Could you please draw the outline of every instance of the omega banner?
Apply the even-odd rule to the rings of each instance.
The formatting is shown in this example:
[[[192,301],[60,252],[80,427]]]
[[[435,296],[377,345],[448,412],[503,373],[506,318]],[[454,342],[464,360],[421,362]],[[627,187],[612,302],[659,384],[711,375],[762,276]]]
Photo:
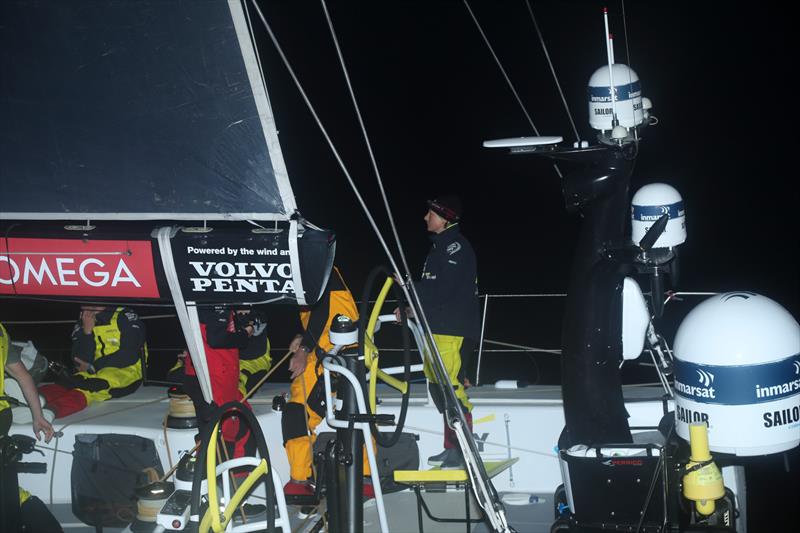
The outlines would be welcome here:
[[[0,294],[85,297],[158,298],[159,294],[154,269],[151,241],[18,238],[0,239]]]
[[[176,269],[184,298],[189,301],[264,301],[283,297],[294,300],[295,293],[287,231],[258,234],[215,231],[209,234],[178,233],[172,240],[172,250]]]

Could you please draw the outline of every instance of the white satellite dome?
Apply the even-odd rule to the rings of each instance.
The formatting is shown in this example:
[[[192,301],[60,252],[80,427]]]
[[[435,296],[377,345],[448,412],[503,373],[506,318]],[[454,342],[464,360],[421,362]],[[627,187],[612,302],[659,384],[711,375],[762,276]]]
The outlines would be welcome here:
[[[619,125],[625,128],[631,128],[641,125],[644,121],[641,85],[638,74],[626,65],[618,63],[612,65],[613,80],[616,96],[614,105]],[[589,121],[591,127],[596,130],[609,131],[613,128],[612,122],[614,109],[612,108],[609,69],[609,65],[604,65],[595,71],[589,80],[588,89]]]
[[[669,220],[664,231],[655,243],[654,248],[670,248],[681,244],[686,241],[687,233],[686,234],[685,212],[683,200],[679,192],[673,186],[663,183],[653,183],[641,187],[634,195],[631,202],[631,238],[634,244],[638,244],[643,238],[652,225],[665,214],[669,214]]]
[[[774,453],[794,448],[800,444],[800,325],[781,305],[767,297],[750,292],[733,292],[714,296],[704,301],[689,313],[679,327],[674,344],[675,370],[676,429],[680,437],[689,440],[689,422],[703,421],[708,424],[710,450],[744,456]]]

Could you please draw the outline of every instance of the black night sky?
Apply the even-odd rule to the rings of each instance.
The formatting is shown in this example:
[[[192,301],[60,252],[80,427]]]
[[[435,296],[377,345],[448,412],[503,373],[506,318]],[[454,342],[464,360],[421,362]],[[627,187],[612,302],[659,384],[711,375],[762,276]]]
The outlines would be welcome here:
[[[679,291],[753,290],[773,298],[800,317],[799,242],[794,207],[799,198],[791,162],[790,106],[781,95],[789,85],[788,23],[767,10],[746,11],[685,2],[627,2],[624,23],[621,3],[577,2],[530,2],[581,139],[595,141],[587,121],[586,84],[592,72],[606,62],[602,8],[608,4],[617,60],[632,65],[660,123],[645,131],[629,194],[645,184],[663,180],[680,190],[687,208],[688,241],[681,247]],[[548,160],[481,148],[485,140],[534,134],[462,1],[379,3],[329,2],[328,6],[412,272],[418,273],[428,247],[423,221],[425,200],[446,192],[460,193],[466,206],[461,228],[477,250],[481,293],[564,293],[581,217],[566,213],[559,179]],[[339,243],[337,261],[354,287],[359,288],[371,267],[386,260],[341,171],[271,43],[261,34],[260,51],[286,162],[300,209],[309,220],[337,231]],[[310,99],[388,241],[391,237],[376,182],[321,5],[315,2],[262,2],[264,13]],[[525,2],[468,2],[540,133],[562,135],[568,143],[575,139]],[[490,308],[486,338],[549,349],[558,346],[561,308],[551,302],[525,306],[507,300]],[[687,311],[700,300],[696,298],[669,307],[660,326],[671,336]],[[491,377],[506,377],[507,362],[487,360]],[[535,380],[533,368],[522,362],[518,370]],[[552,379],[547,361],[540,361],[539,372]]]
[[[466,203],[463,230],[477,249],[482,293],[565,292],[571,254],[581,219],[565,211],[559,181],[548,161],[481,148],[482,140],[534,134],[462,1],[377,3],[330,2],[329,9],[412,270],[418,271],[428,246],[422,220],[426,199],[445,192],[459,193]],[[720,9],[708,3],[627,2],[625,27],[619,4],[609,6],[611,31],[616,35],[616,60],[624,63],[627,53],[660,122],[645,132],[630,194],[646,183],[665,181],[678,189],[685,200],[689,238],[682,248],[680,291],[752,290],[770,296],[799,316],[798,225],[793,213],[799,190],[791,172],[790,102],[782,96],[789,85],[788,31],[786,21],[763,10]],[[300,209],[313,222],[336,230],[339,237],[338,262],[351,280],[363,279],[370,266],[384,258],[344,177],[270,43],[265,41],[259,52],[270,76],[267,81],[289,173]],[[322,10],[316,2],[262,3],[265,15],[360,190],[388,237],[383,207]],[[525,2],[469,2],[539,131],[575,140]],[[604,62],[602,2],[531,2],[581,139],[595,140],[588,126],[585,90],[589,75]]]

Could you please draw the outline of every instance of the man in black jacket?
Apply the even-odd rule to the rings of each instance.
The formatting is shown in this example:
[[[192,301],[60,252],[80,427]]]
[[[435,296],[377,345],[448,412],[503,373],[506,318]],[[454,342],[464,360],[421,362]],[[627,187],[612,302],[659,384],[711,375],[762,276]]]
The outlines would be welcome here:
[[[47,399],[47,407],[55,412],[55,418],[61,418],[82,410],[89,404],[127,395],[135,391],[141,384],[143,377],[142,365],[147,356],[144,324],[133,310],[123,307],[114,307],[83,305],[81,309],[80,318],[72,333],[72,355],[77,372],[59,378],[59,383],[42,385],[38,391]]]
[[[472,407],[463,384],[465,379],[463,362],[470,359],[476,346],[480,325],[480,314],[478,298],[476,257],[471,245],[460,232],[459,222],[462,211],[460,198],[453,196],[443,196],[427,203],[429,208],[424,218],[431,236],[432,246],[425,262],[421,279],[415,287],[452,385],[463,409],[470,431],[472,423],[471,411]],[[428,464],[445,468],[461,465],[461,456],[454,432],[444,421],[444,452],[428,458]],[[430,387],[431,395],[439,411],[444,411],[444,399],[436,378],[427,359],[424,366],[425,374],[431,383]]]

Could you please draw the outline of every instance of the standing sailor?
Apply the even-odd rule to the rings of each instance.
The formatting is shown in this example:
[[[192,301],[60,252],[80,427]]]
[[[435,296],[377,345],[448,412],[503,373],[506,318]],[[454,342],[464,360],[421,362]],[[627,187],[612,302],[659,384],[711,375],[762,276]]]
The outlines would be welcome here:
[[[184,358],[185,370],[184,390],[192,400],[202,428],[207,423],[217,407],[233,401],[242,402],[243,395],[239,388],[240,370],[240,350],[246,348],[252,336],[265,335],[266,323],[251,317],[249,308],[235,310],[228,306],[219,305],[212,308],[201,308],[198,313],[201,333],[212,393],[212,403],[205,403],[191,358]],[[246,425],[240,423],[238,416],[234,414],[225,418],[221,426],[223,439],[231,459],[250,455],[256,445],[250,438],[250,432]],[[245,407],[251,408],[248,403],[244,402]]]
[[[478,297],[476,257],[472,246],[460,232],[459,222],[462,212],[460,197],[452,196],[444,196],[428,202],[429,208],[424,218],[431,236],[432,246],[426,259],[421,279],[415,286],[416,291],[455,393],[460,402],[470,431],[472,427],[471,405],[464,387],[464,361],[469,361],[476,346],[480,327],[480,311]],[[444,451],[428,459],[428,465],[446,468],[458,467],[463,463],[455,434],[444,419]],[[426,359],[423,371],[430,382],[429,389],[437,409],[444,414],[444,398],[430,363]]]
[[[135,312],[127,308],[84,305],[81,309],[80,318],[73,330],[71,351],[77,372],[62,377],[58,383],[42,385],[38,390],[46,399],[48,408],[53,410],[57,419],[82,410],[90,404],[130,394],[141,385],[143,374],[142,366],[147,356],[144,325]]]
[[[260,311],[254,309],[245,316],[241,311],[237,312],[240,322],[245,321],[247,325],[252,325],[254,329],[245,346],[239,349],[239,382],[238,388],[243,398],[265,375],[272,367],[270,343],[267,333],[267,325],[266,316]],[[167,380],[183,385],[186,381],[186,363],[188,355],[188,350],[183,350],[177,357],[176,362],[167,373]]]

